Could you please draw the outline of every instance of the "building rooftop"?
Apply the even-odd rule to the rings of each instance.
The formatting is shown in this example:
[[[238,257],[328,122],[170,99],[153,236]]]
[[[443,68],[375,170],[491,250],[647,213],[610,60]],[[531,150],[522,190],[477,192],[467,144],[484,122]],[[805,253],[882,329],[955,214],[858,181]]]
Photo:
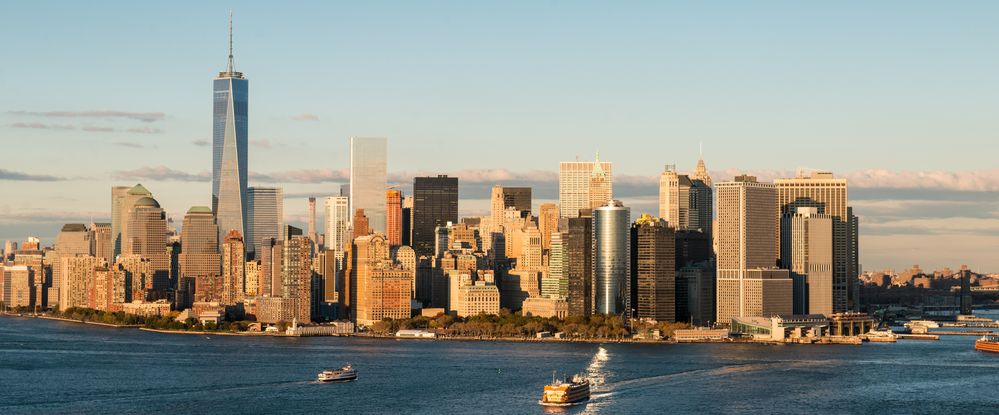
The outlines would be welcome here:
[[[150,197],[144,197],[135,202],[135,207],[149,207],[160,208],[159,203],[154,199]]]

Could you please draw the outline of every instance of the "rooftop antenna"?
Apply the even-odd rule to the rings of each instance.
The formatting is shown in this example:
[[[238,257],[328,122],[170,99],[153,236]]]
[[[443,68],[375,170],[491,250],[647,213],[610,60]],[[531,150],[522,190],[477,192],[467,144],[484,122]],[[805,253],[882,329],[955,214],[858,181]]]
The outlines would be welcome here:
[[[703,159],[703,142],[700,142],[699,145],[699,155],[700,159]]]
[[[232,10],[229,10],[229,44],[228,67],[228,72],[232,73],[234,69],[233,58],[233,46],[232,23]]]

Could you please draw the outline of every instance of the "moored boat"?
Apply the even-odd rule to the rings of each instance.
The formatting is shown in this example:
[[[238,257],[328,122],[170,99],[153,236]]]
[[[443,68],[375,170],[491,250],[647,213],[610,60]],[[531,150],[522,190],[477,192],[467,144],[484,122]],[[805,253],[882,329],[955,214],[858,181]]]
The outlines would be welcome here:
[[[999,353],[999,335],[986,335],[976,341],[975,346],[976,350],[988,352]]]
[[[590,397],[590,381],[580,374],[570,377],[566,377],[564,380],[553,377],[552,383],[544,387],[543,393],[539,404],[543,406],[568,406],[577,405],[586,402]]]
[[[325,370],[319,373],[317,379],[320,382],[343,382],[352,381],[357,379],[357,371],[353,368],[351,364],[348,364],[339,369]]]

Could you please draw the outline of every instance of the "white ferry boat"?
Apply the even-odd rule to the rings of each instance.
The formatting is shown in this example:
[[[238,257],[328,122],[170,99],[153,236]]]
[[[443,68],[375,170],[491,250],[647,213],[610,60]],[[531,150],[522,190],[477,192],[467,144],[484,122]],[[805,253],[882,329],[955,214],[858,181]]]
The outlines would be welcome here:
[[[357,379],[357,373],[350,363],[339,369],[326,370],[318,374],[317,380],[320,382],[343,382],[352,381]]]

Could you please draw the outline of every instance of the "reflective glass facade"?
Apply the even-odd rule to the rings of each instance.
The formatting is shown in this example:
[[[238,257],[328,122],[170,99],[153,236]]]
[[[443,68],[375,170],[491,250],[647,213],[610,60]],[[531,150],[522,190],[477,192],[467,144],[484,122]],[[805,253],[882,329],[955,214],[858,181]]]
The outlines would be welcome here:
[[[630,209],[624,206],[617,200],[608,205],[593,210],[593,277],[595,281],[595,313],[608,314],[617,314],[627,311],[630,305]]]
[[[229,230],[236,230],[245,235],[248,200],[247,187],[247,166],[248,82],[239,72],[223,72],[214,80],[213,115],[213,163],[212,208],[217,218],[220,234],[224,234]]]
[[[373,232],[384,234],[386,230],[386,203],[385,191],[387,187],[387,138],[372,138],[352,137],[350,143],[350,189],[349,200],[351,217],[357,209],[363,209],[369,221],[369,226]]]

